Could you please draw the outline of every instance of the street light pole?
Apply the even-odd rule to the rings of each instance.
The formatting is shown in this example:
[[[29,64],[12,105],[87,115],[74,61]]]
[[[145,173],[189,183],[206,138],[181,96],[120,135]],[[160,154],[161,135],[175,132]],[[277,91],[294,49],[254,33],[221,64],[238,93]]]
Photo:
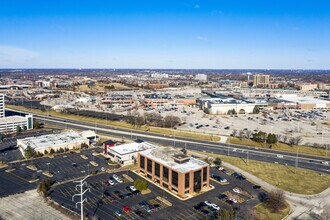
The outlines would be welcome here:
[[[48,174],[50,174],[50,168],[49,167],[50,163],[47,163],[48,169]]]

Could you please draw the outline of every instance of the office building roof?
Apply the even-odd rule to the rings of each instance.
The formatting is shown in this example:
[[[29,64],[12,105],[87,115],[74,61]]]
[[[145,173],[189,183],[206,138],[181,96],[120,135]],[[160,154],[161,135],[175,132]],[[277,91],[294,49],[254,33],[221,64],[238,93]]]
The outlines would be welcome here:
[[[26,121],[26,117],[20,116],[7,116],[9,117],[0,118],[0,124],[16,123],[23,122],[21,121]]]
[[[139,143],[135,142],[131,143],[119,145],[109,148],[109,150],[117,153],[121,155],[134,153],[144,151],[150,149],[156,148],[157,146],[150,143],[144,142]]]

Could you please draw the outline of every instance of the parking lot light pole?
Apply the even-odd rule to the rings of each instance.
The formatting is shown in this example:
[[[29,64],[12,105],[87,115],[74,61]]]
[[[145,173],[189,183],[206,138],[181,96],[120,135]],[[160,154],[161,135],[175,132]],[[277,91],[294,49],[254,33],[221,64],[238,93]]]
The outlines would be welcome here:
[[[297,149],[296,160],[295,165],[296,169],[297,169],[299,161],[298,162],[299,158],[299,146]],[[295,171],[296,173],[296,170]]]
[[[50,163],[46,163],[48,167],[48,174],[50,174],[50,168],[49,167]]]
[[[72,197],[72,201],[74,201],[74,197],[76,196],[80,196],[80,201],[78,202],[76,202],[76,207],[77,209],[77,205],[80,204],[81,208],[81,220],[85,219],[84,218],[83,209],[83,204],[86,200],[87,202],[87,198],[85,198],[83,199],[84,194],[88,191],[90,192],[90,189],[88,188],[84,191],[83,192],[83,187],[86,183],[87,186],[87,182],[85,181],[89,176],[89,175],[84,178],[84,179],[77,181],[72,181],[78,183],[78,185],[76,185],[76,191],[78,186],[79,188],[80,186],[80,193],[78,194],[74,194]]]

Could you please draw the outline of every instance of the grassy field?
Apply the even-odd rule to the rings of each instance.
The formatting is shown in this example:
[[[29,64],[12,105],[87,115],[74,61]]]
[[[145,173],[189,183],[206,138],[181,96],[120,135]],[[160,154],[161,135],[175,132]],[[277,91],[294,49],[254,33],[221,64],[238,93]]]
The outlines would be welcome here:
[[[89,122],[97,124],[108,125],[116,127],[143,131],[156,133],[161,134],[174,136],[191,138],[200,140],[219,141],[220,141],[220,137],[219,136],[207,134],[190,132],[186,131],[181,131],[170,129],[162,128],[147,126],[135,127],[128,123],[121,121],[113,121],[83,116],[61,113],[53,111],[48,112],[44,112],[40,110],[27,108],[21,106],[7,105],[5,105],[9,108],[38,114],[51,115],[57,117],[69,119],[82,121]]]
[[[289,205],[287,203],[285,208],[276,213],[270,211],[265,205],[266,204],[260,204],[254,207],[254,210],[253,210],[257,218],[257,219],[264,220],[262,219],[269,220],[278,220],[282,219],[289,214],[290,210],[291,210]]]
[[[277,144],[272,144],[272,150],[276,150],[288,152],[297,153],[297,149],[299,148],[299,154],[303,154],[320,156],[325,157],[327,152],[323,149],[319,149],[306,146],[292,146],[292,147],[286,144],[280,143]],[[235,137],[229,137],[227,141],[230,143],[234,144],[243,145],[261,148],[265,148],[269,149],[269,144],[266,144],[262,143],[256,142],[252,140],[244,138],[240,139]]]
[[[247,164],[246,161],[241,158],[231,157],[201,152],[197,152],[213,157],[220,157],[222,160],[240,168],[277,187],[290,192],[309,195],[319,193],[330,187],[330,175],[322,175],[316,171],[277,164],[251,160],[249,160]]]

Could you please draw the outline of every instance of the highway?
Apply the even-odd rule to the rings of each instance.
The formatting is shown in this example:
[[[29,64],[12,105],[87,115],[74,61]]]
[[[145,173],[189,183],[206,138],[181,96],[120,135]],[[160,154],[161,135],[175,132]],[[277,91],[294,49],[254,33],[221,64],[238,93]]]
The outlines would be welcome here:
[[[177,147],[185,148],[189,150],[194,150],[242,158],[242,160],[248,161],[250,164],[250,160],[255,160],[286,165],[291,166],[295,166],[309,169],[324,173],[330,174],[330,165],[320,163],[326,161],[330,163],[329,158],[320,157],[316,156],[277,151],[268,149],[262,149],[240,145],[219,143],[215,142],[191,139],[190,138],[176,137],[148,132],[146,131],[139,131],[97,124],[93,123],[55,117],[51,116],[39,115],[34,114],[34,118],[49,124],[59,126],[64,128],[73,129],[84,130],[88,129],[95,130],[98,134],[111,136],[112,135],[132,139],[139,138],[149,142],[153,142],[159,145],[169,145]],[[19,112],[19,111],[9,109],[10,111]]]

